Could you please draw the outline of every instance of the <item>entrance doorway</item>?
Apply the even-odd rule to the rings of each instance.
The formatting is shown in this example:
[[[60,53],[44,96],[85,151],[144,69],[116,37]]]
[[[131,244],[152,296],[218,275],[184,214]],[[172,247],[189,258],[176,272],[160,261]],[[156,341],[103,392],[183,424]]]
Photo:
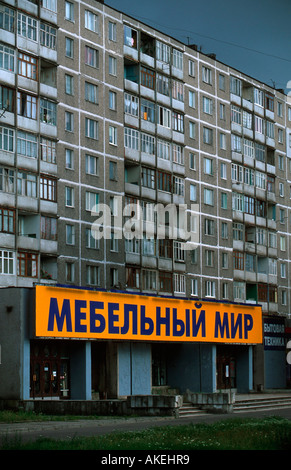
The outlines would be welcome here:
[[[69,359],[62,350],[61,345],[53,341],[49,342],[41,341],[31,341],[30,368],[30,396],[33,398],[69,398],[70,392],[69,372],[70,368]]]
[[[236,358],[235,353],[232,347],[224,346],[217,346],[217,390],[234,389],[236,388]]]

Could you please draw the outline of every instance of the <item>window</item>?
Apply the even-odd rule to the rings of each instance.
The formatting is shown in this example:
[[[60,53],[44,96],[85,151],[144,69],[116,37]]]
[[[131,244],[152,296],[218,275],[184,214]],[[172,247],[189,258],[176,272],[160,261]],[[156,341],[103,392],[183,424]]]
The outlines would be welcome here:
[[[14,49],[11,48],[0,44],[0,68],[7,71],[14,72],[14,57],[15,57],[14,53]]]
[[[154,123],[155,121],[155,104],[152,102],[148,100],[141,98],[141,118],[146,121],[148,121]]]
[[[192,152],[190,152],[189,155],[189,168],[193,170],[196,170],[196,155]]]
[[[85,82],[85,100],[95,104],[98,104],[98,86],[90,83],[89,82]]]
[[[96,286],[100,285],[100,268],[97,266],[93,266],[87,265],[86,268],[86,276],[87,284],[90,285]]]
[[[223,104],[218,105],[220,106],[220,118],[221,120],[225,120],[225,105]]]
[[[245,299],[245,283],[243,282],[234,282],[233,285],[233,293],[234,299],[244,301]]]
[[[74,188],[66,186],[65,189],[65,205],[68,207],[74,207]]]
[[[117,163],[112,161],[110,161],[109,164],[109,179],[112,181],[117,181]]]
[[[141,66],[141,85],[154,90],[155,88],[155,72],[143,66]]]
[[[286,251],[286,237],[281,235],[280,238],[280,250],[282,251]]]
[[[179,82],[175,80],[173,80],[172,83],[172,98],[179,101],[184,102],[184,86],[182,82]]]
[[[186,276],[182,274],[178,274],[174,273],[174,292],[177,293],[185,293],[186,291]]]
[[[36,135],[25,132],[18,130],[17,133],[17,154],[33,158],[37,158],[37,137]]]
[[[56,241],[57,239],[57,219],[50,217],[45,216],[41,216],[41,239]]]
[[[172,57],[172,63],[173,67],[174,67],[180,70],[183,70],[183,54],[181,51],[174,49],[173,48]]]
[[[210,145],[214,144],[213,143],[213,130],[206,127],[203,127],[203,143]]]
[[[172,122],[173,130],[183,133],[184,131],[184,115],[183,115],[180,113],[173,111],[172,118]]]
[[[124,131],[124,144],[126,148],[129,148],[135,150],[139,150],[139,131],[136,130],[131,128],[125,128]]]
[[[51,11],[56,12],[57,12],[57,0],[42,0],[41,3],[42,7]]]
[[[74,21],[74,5],[73,3],[66,0],[65,3],[65,19],[69,20],[70,21]]]
[[[228,267],[228,253],[222,253],[222,267],[223,269],[227,269]]]
[[[206,297],[210,297],[214,298],[215,296],[215,281],[206,281],[205,286],[205,293]]]
[[[238,136],[233,134],[231,136],[231,147],[232,151],[239,153],[241,153],[242,149],[242,141],[241,137]]]
[[[214,229],[215,231],[214,221],[210,219],[205,219],[205,235],[208,235],[213,236],[215,234]]]
[[[65,130],[69,132],[73,132],[74,130],[74,114],[70,112],[66,111],[65,112]]]
[[[14,274],[14,253],[11,251],[1,249],[0,252],[0,274]]]
[[[226,222],[222,222],[221,227],[221,235],[222,239],[228,239],[228,224]]]
[[[189,107],[195,108],[195,92],[190,90],[189,91]]]
[[[56,29],[53,27],[47,24],[41,22],[40,25],[40,43],[41,45],[51,49],[54,50],[56,49]],[[66,45],[66,51],[67,49],[67,43]]]
[[[99,172],[99,167],[98,163],[99,163],[98,157],[86,154],[85,158],[86,170],[86,174],[94,175],[97,176]]]
[[[142,277],[143,289],[146,290],[157,290],[157,275],[156,271],[152,270],[143,270],[142,273]]]
[[[43,137],[41,137],[40,142],[41,160],[50,163],[56,163],[56,142],[49,139],[47,139]]]
[[[126,283],[127,287],[134,288],[139,288],[140,286],[140,270],[139,268],[131,267],[126,267]]]
[[[108,26],[109,32],[109,40],[116,42],[116,23],[114,23],[110,21],[109,22]]]
[[[156,59],[166,63],[168,64],[172,61],[170,59],[171,55],[170,52],[170,48],[168,45],[157,40],[156,43]]]
[[[278,141],[279,143],[283,143],[284,141],[284,131],[282,129],[278,129]]]
[[[183,147],[175,143],[173,143],[173,162],[178,164],[183,165],[184,163],[184,158]]]
[[[73,76],[65,74],[65,93],[71,95],[73,95],[74,87],[73,88],[74,80]]]
[[[0,191],[10,193],[14,193],[15,191],[15,175],[14,170],[13,170],[6,168],[0,167]]]
[[[214,204],[214,191],[210,189],[206,188],[204,188],[204,202],[205,204],[213,206]]]
[[[207,114],[212,115],[213,106],[213,102],[212,99],[206,98],[208,97],[203,97],[203,111]]]
[[[157,73],[157,77],[156,82],[157,92],[162,94],[166,96],[169,96],[170,94],[170,90],[169,77],[164,76],[159,73]]]
[[[85,10],[85,28],[97,33],[98,33],[99,27],[99,21],[98,15],[97,15],[92,12],[88,10]]]
[[[204,173],[209,175],[213,175],[213,160],[205,157],[204,160]]]
[[[240,252],[236,251],[233,252],[234,260],[234,269],[240,270],[244,270],[244,254]]]
[[[98,140],[98,122],[89,118],[85,118],[85,136],[93,139]]]
[[[124,28],[124,45],[137,49],[137,31],[128,26],[125,25]]]
[[[160,291],[165,292],[172,292],[173,286],[173,284],[172,273],[168,272],[160,272],[159,275],[159,285]]]
[[[18,252],[17,258],[18,262],[18,270],[17,272],[18,276],[25,277],[34,277],[34,278],[38,276],[38,255],[36,254],[25,252]]]
[[[221,196],[221,208],[223,209],[227,209],[227,193],[223,193],[222,191]]]
[[[18,13],[17,30],[18,35],[34,41],[37,41],[37,20],[31,17],[21,13]]]
[[[242,122],[241,119],[241,109],[238,107],[234,105],[232,105],[231,108],[231,121],[237,124],[240,124],[240,126]]]
[[[140,240],[135,237],[131,238],[133,239],[125,239],[125,251],[126,253],[130,253],[139,254],[140,252]]]
[[[48,177],[41,175],[40,178],[40,199],[49,201],[54,202],[56,202],[57,198],[57,180],[53,178]]]
[[[85,196],[86,200],[85,201],[86,207],[86,211],[95,212],[99,211],[98,210],[99,198],[99,194],[94,192],[86,191]]]
[[[212,267],[214,266],[214,251],[212,250],[205,250],[205,266]]]
[[[112,145],[117,145],[117,128],[113,126],[109,126],[109,143]]]
[[[40,120],[45,123],[56,126],[57,114],[57,107],[56,103],[53,102],[44,98],[40,98]]]
[[[148,168],[144,168],[143,166],[142,171],[142,180],[141,182],[142,186],[153,189],[155,189],[155,170]]]
[[[3,233],[8,233],[12,234],[15,233],[15,210],[0,208],[0,232]]]
[[[264,106],[264,93],[263,91],[256,88],[254,88],[254,103],[260,106]]]
[[[283,115],[283,103],[279,101],[277,103],[277,113],[279,117],[282,117]]]
[[[124,93],[124,111],[125,113],[133,116],[138,117],[139,113],[139,98],[133,95],[126,93]]]
[[[172,258],[172,240],[170,239],[166,239],[159,239],[159,257],[164,258],[168,258],[168,259]]]
[[[190,76],[194,77],[195,75],[195,62],[193,60],[189,60],[188,65],[188,70],[189,76]]]
[[[203,82],[204,82],[211,85],[212,83],[212,73],[211,69],[208,68],[203,66],[202,69],[202,78]]]
[[[74,56],[74,43],[73,39],[66,37],[65,40],[65,53],[66,57],[71,58],[75,57]]]
[[[219,74],[219,89],[223,91],[225,91],[225,76],[221,74]]]
[[[247,139],[243,139],[243,151],[244,155],[249,157],[254,158],[254,143],[251,141]]]
[[[286,278],[286,263],[281,263],[280,267],[281,277],[282,278]]]
[[[90,228],[86,228],[85,232],[86,242],[86,248],[95,249],[99,249],[100,247],[100,242],[99,238],[95,237],[94,234],[95,230],[93,230]]]
[[[267,110],[274,112],[274,96],[269,94],[266,91],[265,96],[265,106]]]
[[[36,96],[30,95],[23,92],[17,92],[17,114],[21,116],[36,120],[37,116],[37,100]]]
[[[0,7],[0,28],[13,33],[15,28],[15,23],[14,10],[6,6],[2,5]]]
[[[23,171],[18,171],[17,176],[17,194],[19,195],[31,197],[36,198],[37,196],[37,176],[31,173],[30,173]]]
[[[171,174],[163,172],[164,171],[157,171],[157,189],[168,192],[171,192]]]
[[[71,245],[75,245],[75,226],[70,224],[66,224],[66,244]]]
[[[196,131],[195,123],[190,121],[189,122],[189,137],[193,139],[195,139],[195,129]]]
[[[117,75],[117,59],[115,57],[109,56],[109,74],[115,76]]]
[[[171,146],[169,142],[165,141],[159,139],[157,142],[157,156],[162,159],[167,160],[171,160]]]
[[[266,121],[266,133],[267,137],[274,139],[274,123],[269,121]]]
[[[18,54],[18,74],[21,76],[29,78],[33,80],[37,80],[38,76],[37,71],[38,73],[38,62],[37,58],[31,56],[20,52]]]
[[[176,176],[174,176],[173,179],[174,194],[176,194],[180,196],[184,196],[184,183],[185,185],[184,179]]]
[[[225,150],[226,148],[226,134],[222,133],[219,134],[220,149],[221,149]]]
[[[155,153],[155,137],[151,136],[152,135],[142,133],[141,136],[141,151],[149,155],[154,155]]]
[[[74,282],[75,280],[75,264],[71,262],[66,262],[65,265],[65,271],[66,281],[69,282]]]
[[[255,116],[255,131],[261,134],[264,134],[265,124],[265,120],[258,116]]]
[[[241,80],[234,77],[230,77],[230,91],[233,95],[234,94],[238,96],[241,96],[242,85]]]
[[[158,124],[159,124],[164,127],[169,128],[171,128],[171,114],[170,110],[161,106],[158,106]]]
[[[117,98],[117,97],[116,93],[110,90],[109,91],[109,109],[114,110],[116,110]]]
[[[70,149],[65,149],[65,167],[68,169],[74,169],[74,151]]]
[[[191,279],[191,296],[198,296],[198,280],[196,279]]]
[[[242,224],[237,223],[233,223],[233,238],[234,240],[243,241],[244,239],[244,225]]]
[[[99,66],[99,51],[90,47],[91,46],[85,46],[85,64],[95,68],[98,68]]]
[[[243,111],[243,120],[242,118],[243,126],[244,128],[252,130],[252,123],[253,117],[252,119],[252,114],[246,111]]]

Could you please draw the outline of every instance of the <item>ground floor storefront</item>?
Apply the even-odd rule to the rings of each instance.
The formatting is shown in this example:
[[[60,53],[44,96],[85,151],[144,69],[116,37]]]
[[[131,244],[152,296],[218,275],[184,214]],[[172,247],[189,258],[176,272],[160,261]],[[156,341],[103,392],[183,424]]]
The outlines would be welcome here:
[[[44,302],[37,302],[35,289],[2,289],[2,313],[0,320],[1,365],[0,399],[31,400],[89,400],[122,399],[129,396],[142,395],[182,395],[187,392],[211,394],[230,390],[239,393],[289,387],[288,372],[290,368],[286,361],[286,350],[285,319],[271,318],[264,319],[258,310],[247,306],[198,303],[185,304],[181,298],[174,308],[167,299],[154,308],[152,303],[148,309],[147,298],[141,297],[142,306],[139,311],[133,301],[138,301],[124,293],[122,298],[109,296],[114,302],[108,306],[108,318],[105,312],[105,297],[94,297],[94,292],[90,293],[90,309],[86,290],[61,289],[63,297],[60,303],[58,288],[50,288],[49,292],[51,301],[48,310]],[[261,326],[261,337],[253,333],[258,319]],[[128,302],[124,304],[124,316],[121,320],[121,302],[123,298]],[[47,292],[38,291],[43,301]],[[91,315],[86,324],[86,312]],[[180,313],[186,305],[184,316]],[[211,314],[216,317],[211,324]]]

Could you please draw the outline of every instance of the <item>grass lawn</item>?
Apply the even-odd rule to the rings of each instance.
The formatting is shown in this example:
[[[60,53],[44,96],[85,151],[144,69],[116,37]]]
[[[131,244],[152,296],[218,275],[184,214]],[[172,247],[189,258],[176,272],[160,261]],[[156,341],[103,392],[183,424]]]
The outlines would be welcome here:
[[[87,438],[80,437],[69,440],[40,439],[30,443],[22,443],[20,437],[6,438],[2,441],[2,450],[92,450],[181,450],[185,451],[190,450],[291,450],[291,421],[276,416],[262,419],[247,419],[235,418],[227,419],[211,424],[197,424],[157,427],[137,432],[116,432],[106,435]]]

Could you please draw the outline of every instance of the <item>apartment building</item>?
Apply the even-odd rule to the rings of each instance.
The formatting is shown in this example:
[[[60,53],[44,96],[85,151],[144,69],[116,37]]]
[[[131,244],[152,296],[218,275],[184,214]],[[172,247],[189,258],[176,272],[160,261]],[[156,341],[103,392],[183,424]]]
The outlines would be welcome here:
[[[218,302],[223,305],[262,305],[264,343],[241,345],[228,344],[227,337],[218,344],[155,342],[85,341],[38,339],[33,330],[26,339],[26,347],[19,361],[25,363],[26,397],[48,396],[90,398],[92,389],[99,396],[120,396],[137,393],[148,394],[157,387],[166,386],[203,391],[231,388],[245,390],[286,387],[285,328],[290,318],[289,213],[291,181],[290,149],[291,113],[285,94],[218,61],[214,54],[204,55],[194,46],[186,45],[98,1],[20,0],[0,2],[1,131],[0,150],[0,221],[1,287],[16,287],[22,292],[34,292],[34,285],[59,285],[81,289],[197,301]],[[63,381],[58,377],[70,376],[70,384],[78,382],[80,370],[73,361],[81,362],[86,373],[86,391]],[[9,290],[3,289],[3,296],[8,302]],[[56,377],[50,383],[45,377]],[[104,219],[107,206],[110,214]]]

